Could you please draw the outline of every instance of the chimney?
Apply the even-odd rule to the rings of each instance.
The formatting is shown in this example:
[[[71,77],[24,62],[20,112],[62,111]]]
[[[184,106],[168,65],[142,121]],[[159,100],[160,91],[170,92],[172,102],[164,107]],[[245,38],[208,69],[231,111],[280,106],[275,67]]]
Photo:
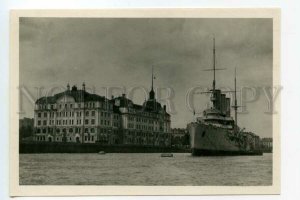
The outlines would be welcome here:
[[[122,96],[124,99],[126,96],[126,94],[123,93]]]
[[[230,104],[230,98],[226,98],[226,116],[229,117],[230,117],[231,112],[230,114],[230,107],[231,109]]]
[[[164,111],[166,111],[166,105],[163,106]]]

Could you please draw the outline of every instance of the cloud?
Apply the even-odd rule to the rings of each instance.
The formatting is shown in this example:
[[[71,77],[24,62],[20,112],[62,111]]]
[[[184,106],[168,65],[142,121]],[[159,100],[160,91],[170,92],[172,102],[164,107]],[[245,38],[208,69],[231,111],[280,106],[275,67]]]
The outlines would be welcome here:
[[[225,67],[226,71],[217,71],[217,86],[233,86],[233,72],[235,67],[237,68],[239,85],[255,86],[264,85],[272,85],[272,56],[273,52],[272,19],[176,19],[172,18],[166,19],[128,19],[70,18],[21,18],[20,23],[20,82],[31,88],[38,86],[50,87],[54,85],[64,85],[68,82],[79,85],[84,81],[88,84],[96,87],[121,85],[126,87],[137,86],[150,87],[150,81],[151,67],[154,66],[156,78],[154,86],[165,87],[172,87],[176,92],[174,103],[178,114],[172,116],[172,127],[184,127],[193,118],[192,114],[185,105],[185,96],[189,88],[198,85],[211,86],[212,74],[202,70],[212,67],[212,37],[216,38],[217,67]],[[260,120],[250,125],[250,120],[245,116],[240,121],[243,125],[251,127],[253,131],[263,135],[271,136],[273,132],[260,125],[260,121],[266,121],[270,123],[270,117],[261,112],[263,99],[259,99],[251,108],[251,113],[258,113],[255,117]],[[202,98],[200,104],[204,106],[208,98]],[[140,98],[136,100],[140,103],[145,99]],[[32,114],[33,110],[29,109],[28,113]]]

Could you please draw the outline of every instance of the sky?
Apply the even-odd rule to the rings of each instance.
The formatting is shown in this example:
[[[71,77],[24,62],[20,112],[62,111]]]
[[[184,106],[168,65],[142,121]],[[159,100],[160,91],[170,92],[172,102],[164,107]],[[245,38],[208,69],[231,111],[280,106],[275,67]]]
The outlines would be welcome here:
[[[272,87],[273,35],[272,19],[211,19],[207,18],[181,19],[172,18],[166,19],[155,18],[149,19],[115,18],[20,18],[19,52],[20,58],[20,85],[21,93],[20,117],[33,117],[34,101],[38,96],[47,92],[55,93],[63,91],[68,83],[81,88],[83,81],[90,92],[105,96],[105,88],[119,87],[126,88],[125,93],[129,96],[133,94],[132,99],[135,103],[142,104],[146,97],[142,88],[148,92],[151,86],[151,71],[153,66],[155,76],[154,87],[161,94],[159,100],[163,105],[167,104],[168,111],[171,115],[171,127],[176,128],[185,128],[187,124],[195,119],[194,110],[199,117],[209,101],[209,96],[198,92],[212,86],[213,73],[204,69],[211,69],[213,65],[213,40],[215,36],[216,48],[216,68],[226,68],[216,72],[216,86],[225,90],[232,90],[234,86],[234,71],[236,67],[238,90],[244,87],[243,92],[238,92],[238,102],[244,106],[240,110],[238,121],[239,126],[255,133],[262,137],[272,137],[272,115],[268,114],[267,97],[261,88]],[[191,110],[186,101],[188,96],[195,106]],[[163,99],[170,95],[167,91],[171,91],[171,97],[168,102]],[[121,95],[122,91],[114,91],[113,96]],[[190,91],[196,91],[195,96],[188,95]],[[247,109],[248,113],[240,112]],[[199,86],[199,90],[192,89]],[[137,88],[133,93],[133,88]]]

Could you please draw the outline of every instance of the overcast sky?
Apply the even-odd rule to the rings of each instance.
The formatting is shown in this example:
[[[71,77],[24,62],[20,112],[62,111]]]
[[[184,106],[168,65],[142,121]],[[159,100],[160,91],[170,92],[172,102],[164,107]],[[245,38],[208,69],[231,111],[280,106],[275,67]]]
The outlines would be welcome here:
[[[216,41],[216,53],[217,67],[227,69],[222,71],[217,71],[217,87],[228,87],[233,88],[234,68],[237,68],[238,87],[259,87],[272,86],[272,31],[272,19],[266,19],[115,19],[83,18],[20,18],[20,85],[25,87],[36,98],[36,87],[43,87],[47,90],[56,87],[76,84],[80,89],[83,81],[90,87],[95,88],[98,95],[105,95],[102,87],[121,86],[127,89],[138,86],[149,89],[151,85],[151,69],[153,65],[156,78],[154,84],[155,88],[172,88],[175,95],[173,99],[174,107],[171,112],[172,116],[172,127],[186,127],[187,123],[193,120],[193,112],[186,107],[186,93],[195,86],[212,87],[212,73],[202,70],[212,68],[212,39],[214,34]],[[265,113],[267,109],[267,99],[263,92],[259,92],[257,100],[247,104],[248,114],[239,114],[239,125],[263,137],[272,137],[272,116]],[[200,114],[209,100],[208,96],[199,94],[194,97],[196,112]],[[20,117],[33,117],[33,106],[25,96],[22,100],[22,108],[24,112]],[[135,103],[141,103],[146,99],[141,90],[137,90],[133,99]],[[166,97],[166,91],[161,96]]]

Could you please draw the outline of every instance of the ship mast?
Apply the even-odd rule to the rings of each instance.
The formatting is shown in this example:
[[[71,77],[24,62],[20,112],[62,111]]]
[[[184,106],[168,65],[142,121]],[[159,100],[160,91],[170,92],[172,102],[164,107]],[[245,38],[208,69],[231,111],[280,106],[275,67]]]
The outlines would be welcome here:
[[[212,93],[211,100],[213,104],[213,107],[216,108],[216,96],[215,92],[216,88],[216,57],[215,59],[216,55],[215,57],[216,52],[215,43],[215,36],[213,39],[213,70],[212,68],[213,74],[213,78]]]
[[[216,66],[215,51],[216,51],[215,46],[215,36],[213,39],[213,95],[215,91],[216,81],[215,70],[216,72],[215,64]]]
[[[238,107],[237,102],[237,98],[236,91],[237,93],[236,84],[236,69],[235,67],[235,71],[234,86],[234,107],[233,105],[235,112],[235,121],[234,132],[237,133],[238,120],[237,117],[237,109]]]
[[[213,80],[212,89],[208,92],[201,92],[204,93],[210,93],[212,94],[210,99],[213,104],[213,108],[216,109],[217,107],[217,102],[216,85],[216,70],[223,70],[226,68],[216,68],[216,50],[215,41],[215,37],[213,37],[213,68],[211,69],[206,69],[202,71],[213,71]]]

